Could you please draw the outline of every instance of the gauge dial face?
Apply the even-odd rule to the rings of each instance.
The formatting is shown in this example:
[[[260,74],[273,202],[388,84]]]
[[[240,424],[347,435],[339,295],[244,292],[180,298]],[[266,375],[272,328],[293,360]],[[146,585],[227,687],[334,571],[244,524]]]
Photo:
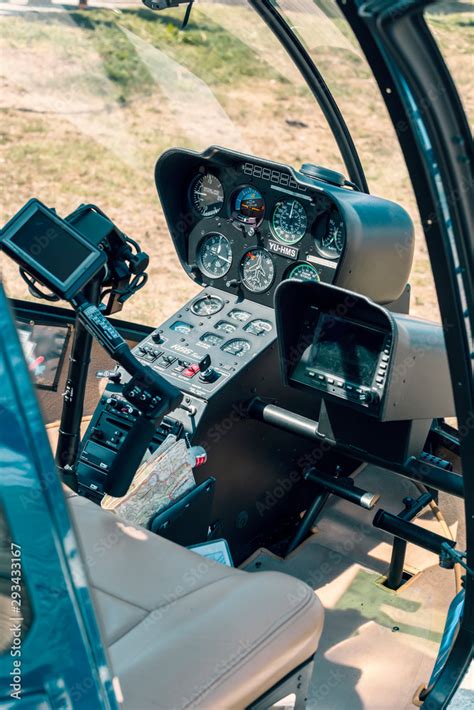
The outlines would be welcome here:
[[[232,249],[229,240],[224,236],[218,233],[210,233],[201,242],[198,249],[197,260],[197,264],[202,273],[211,278],[221,278],[227,274],[232,264]]]
[[[341,218],[334,210],[329,217],[325,231],[322,235],[319,242],[318,247],[322,255],[328,258],[339,258],[344,248],[345,242],[344,226]]]
[[[200,341],[209,345],[213,345],[214,346],[219,344],[223,339],[223,337],[215,333],[207,332],[200,337]]]
[[[216,329],[220,331],[224,332],[228,334],[233,332],[236,330],[237,326],[227,321],[221,320],[215,326]]]
[[[306,212],[303,206],[297,199],[292,200],[282,200],[275,205],[272,218],[271,227],[273,233],[277,240],[285,244],[292,245],[298,242],[304,237],[307,227],[307,217]]]
[[[249,250],[242,259],[241,266],[242,282],[249,291],[256,293],[262,292],[268,289],[271,285],[273,281],[275,273],[275,267],[271,255],[266,249],[260,248]]]
[[[237,357],[241,357],[247,352],[251,349],[251,343],[244,339],[235,339],[228,341],[222,346],[222,350]]]
[[[215,296],[208,295],[197,299],[191,306],[191,310],[195,315],[202,316],[210,316],[220,311],[223,307],[224,303],[219,297]]]
[[[307,263],[301,263],[292,267],[287,274],[286,278],[290,278],[297,279],[303,281],[320,281],[319,274],[315,266]]]
[[[249,185],[238,190],[233,199],[233,213],[239,220],[249,224],[256,225],[260,224],[263,218],[265,210],[265,205],[264,200],[260,192],[253,187]]]
[[[190,193],[191,203],[193,207],[201,216],[206,217],[216,215],[220,210],[224,202],[224,192],[221,182],[213,175],[209,173],[204,173],[196,176],[191,184]]]
[[[250,318],[252,314],[248,312],[240,309],[233,309],[228,314],[230,318],[237,321],[246,323]],[[229,324],[227,325],[231,325],[233,324]]]
[[[245,331],[255,335],[259,336],[272,331],[273,327],[272,323],[270,321],[263,319],[254,319],[245,326],[244,329]]]
[[[175,321],[170,327],[170,329],[176,332],[183,334],[188,334],[193,330],[194,326],[190,324],[183,321]]]

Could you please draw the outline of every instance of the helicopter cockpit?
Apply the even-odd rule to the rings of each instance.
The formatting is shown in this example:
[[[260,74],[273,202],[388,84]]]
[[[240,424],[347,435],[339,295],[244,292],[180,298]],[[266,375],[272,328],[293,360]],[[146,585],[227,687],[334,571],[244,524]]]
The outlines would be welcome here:
[[[28,368],[55,458],[57,478],[33,457],[54,528],[57,524],[58,569],[71,564],[69,587],[83,590],[67,611],[72,636],[54,626],[55,644],[67,658],[74,642],[84,644],[80,678],[69,661],[57,674],[57,690],[24,651],[26,693],[54,704],[63,691],[74,707],[179,708],[270,708],[292,695],[294,708],[367,708],[436,707],[436,688],[468,611],[472,577],[462,506],[467,496],[458,428],[460,394],[453,384],[451,327],[437,319],[435,297],[415,289],[429,277],[416,208],[399,156],[390,159],[381,137],[395,137],[387,116],[376,112],[372,77],[365,104],[357,95],[368,86],[362,51],[351,33],[363,20],[352,17],[352,3],[250,1],[185,3],[150,1],[146,9],[97,7],[13,13],[11,36],[1,38],[10,70],[7,95],[22,103],[21,124],[34,104],[58,114],[28,128],[61,146],[42,174],[33,174],[29,151],[23,187],[8,197],[0,239],[5,278],[14,312],[17,335],[0,293],[0,324],[5,335],[0,370],[21,391],[34,424],[11,416],[11,438],[0,439],[0,457],[24,431],[43,452],[47,447],[37,405],[26,384]],[[323,77],[326,72],[335,76],[334,91],[347,101],[340,75],[355,73],[350,98],[364,156],[373,137],[381,155],[365,172],[349,127]],[[25,650],[39,616],[35,594],[48,595],[46,558],[41,584],[23,585]],[[369,193],[367,176],[384,172],[380,197]],[[52,78],[65,53],[69,58],[64,84]],[[94,161],[106,171],[108,184],[94,184]],[[44,67],[31,66],[31,48],[43,53]],[[69,144],[72,150],[60,176],[56,164]],[[413,141],[408,124],[395,125],[400,138]],[[164,105],[154,105],[150,88],[157,84]],[[325,31],[319,47],[311,37],[316,24]],[[142,216],[146,227],[140,239],[132,227]],[[30,496],[21,500],[29,512],[40,504]],[[395,84],[384,93],[391,115]],[[360,111],[369,109],[367,131],[361,129]],[[320,141],[316,149],[302,132],[308,130]],[[149,215],[159,201],[159,228]],[[429,231],[434,221],[423,213],[422,227]],[[2,623],[2,650],[11,643]],[[28,365],[19,364],[19,342]],[[29,534],[39,530],[34,513]],[[12,482],[16,476],[5,454]]]

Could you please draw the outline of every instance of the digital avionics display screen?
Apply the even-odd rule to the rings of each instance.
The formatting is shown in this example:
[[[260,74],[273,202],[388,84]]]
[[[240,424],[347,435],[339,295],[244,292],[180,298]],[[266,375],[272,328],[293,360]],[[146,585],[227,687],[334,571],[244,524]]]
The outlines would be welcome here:
[[[63,283],[81,266],[90,255],[92,251],[67,230],[63,228],[42,211],[36,211],[10,238],[10,242],[27,255],[30,261],[36,263]]]
[[[351,382],[365,386],[371,386],[378,362],[378,358],[384,343],[384,333],[380,331],[343,319],[323,314],[320,319],[311,348],[307,366]]]

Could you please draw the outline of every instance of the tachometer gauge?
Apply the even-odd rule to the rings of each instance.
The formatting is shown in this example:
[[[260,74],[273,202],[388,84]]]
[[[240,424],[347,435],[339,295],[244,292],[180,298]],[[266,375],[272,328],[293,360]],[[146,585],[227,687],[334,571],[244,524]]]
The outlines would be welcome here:
[[[321,236],[318,243],[318,248],[322,256],[333,259],[340,256],[344,248],[345,242],[344,225],[340,216],[337,212],[333,211],[329,216],[324,233]]]
[[[235,339],[228,341],[222,346],[222,350],[237,357],[241,357],[247,352],[251,349],[251,343],[244,339]]]
[[[305,236],[307,225],[307,218],[305,210],[302,204],[296,200],[282,200],[275,205],[272,218],[271,227],[273,233],[277,240],[285,244],[292,245],[301,240]]]
[[[191,306],[191,310],[195,315],[202,316],[210,316],[218,312],[223,308],[224,302],[217,296],[213,296],[209,294],[209,295],[196,299]]]
[[[273,281],[275,273],[275,267],[270,253],[265,248],[256,248],[247,252],[242,259],[241,266],[242,282],[248,290],[257,293],[267,290],[271,285]]]
[[[297,279],[303,281],[319,281],[320,279],[319,274],[315,266],[307,263],[300,263],[290,268],[285,278],[290,278]]]
[[[249,185],[238,190],[233,199],[233,212],[234,216],[241,221],[249,224],[256,225],[260,224],[263,218],[265,210],[265,204],[261,193],[253,187]]]
[[[218,233],[210,233],[201,242],[198,249],[197,259],[197,264],[202,273],[211,278],[221,278],[227,274],[232,264],[232,249],[229,240],[224,236]]]
[[[190,191],[190,198],[192,206],[198,213],[204,217],[216,215],[220,210],[224,202],[224,192],[221,182],[213,175],[209,173],[204,173],[196,176],[191,184]]]

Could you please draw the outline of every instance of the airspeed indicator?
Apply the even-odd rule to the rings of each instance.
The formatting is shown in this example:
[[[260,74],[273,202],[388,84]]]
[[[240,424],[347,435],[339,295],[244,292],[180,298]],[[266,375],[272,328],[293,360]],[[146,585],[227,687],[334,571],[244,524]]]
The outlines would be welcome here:
[[[302,204],[297,199],[291,200],[283,200],[275,204],[272,218],[271,227],[273,233],[277,240],[284,244],[291,245],[296,243],[304,237],[307,227],[307,217],[306,212]]]

